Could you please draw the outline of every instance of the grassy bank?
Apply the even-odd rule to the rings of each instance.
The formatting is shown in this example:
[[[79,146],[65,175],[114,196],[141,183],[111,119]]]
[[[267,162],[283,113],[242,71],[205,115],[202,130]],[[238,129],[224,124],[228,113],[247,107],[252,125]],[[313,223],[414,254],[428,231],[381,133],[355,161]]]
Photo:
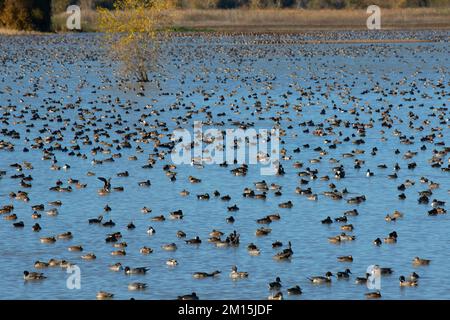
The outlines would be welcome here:
[[[202,32],[215,31],[242,32],[298,32],[312,30],[365,30],[368,14],[363,10],[331,10],[325,9],[319,10],[283,9],[262,9],[210,10],[182,9],[174,11],[174,17],[173,30],[196,31]],[[405,9],[382,9],[381,16],[382,29],[450,29],[450,8],[409,8]],[[83,31],[96,31],[97,12],[90,10],[82,10],[82,23]],[[53,17],[54,30],[58,32],[65,31],[66,13],[60,13]]]

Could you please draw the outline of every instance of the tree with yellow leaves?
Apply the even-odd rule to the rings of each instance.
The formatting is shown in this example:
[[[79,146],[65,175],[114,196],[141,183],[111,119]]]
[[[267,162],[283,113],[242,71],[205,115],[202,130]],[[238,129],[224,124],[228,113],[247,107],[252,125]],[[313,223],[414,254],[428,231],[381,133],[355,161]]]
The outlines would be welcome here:
[[[107,39],[107,43],[111,46],[111,53],[123,63],[123,70],[127,76],[135,76],[138,82],[149,82],[148,72],[156,67],[157,60],[159,55],[159,42],[163,34],[171,19],[171,9],[173,6],[173,2],[169,0],[116,0],[114,3],[114,9],[110,10],[102,8],[98,9],[99,17],[98,24],[100,29],[105,35]]]

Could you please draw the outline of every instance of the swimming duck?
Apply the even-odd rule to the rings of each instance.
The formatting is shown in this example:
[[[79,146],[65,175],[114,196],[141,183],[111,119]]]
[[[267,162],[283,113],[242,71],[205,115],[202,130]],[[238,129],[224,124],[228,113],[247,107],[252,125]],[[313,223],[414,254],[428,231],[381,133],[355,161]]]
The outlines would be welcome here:
[[[257,237],[258,236],[265,236],[269,234],[270,232],[271,234],[272,229],[268,228],[260,227],[262,228],[257,229],[255,233]]]
[[[174,266],[178,265],[178,261],[174,259],[170,259],[166,261],[166,264],[169,266]]]
[[[396,232],[394,231],[390,233],[388,237],[384,238],[384,242],[389,244],[396,243],[397,241],[398,236]]]
[[[138,182],[138,186],[143,187],[150,187],[151,185],[151,184],[150,180],[145,180],[147,181]]]
[[[184,189],[184,191],[183,189],[180,193],[181,196],[185,196],[184,197],[189,195],[190,193],[190,192]]]
[[[153,235],[157,232],[156,231],[152,226],[150,226],[147,231],[147,234],[149,235]]]
[[[293,206],[292,202],[290,201],[286,201],[288,202],[280,203],[278,206],[281,208],[292,208]]]
[[[70,232],[66,232],[58,235],[57,238],[60,239],[68,240],[73,238],[73,234],[69,231]]]
[[[109,267],[110,270],[116,272],[122,271],[123,269],[122,265],[119,261],[119,263],[116,263],[110,266]]]
[[[153,249],[149,247],[143,246],[145,247],[140,248],[140,253],[146,255],[151,254],[153,251]]]
[[[149,269],[149,267],[141,267],[131,268],[127,266],[124,269],[124,273],[128,275],[135,274],[146,274],[146,273]]]
[[[114,250],[116,251],[112,251],[111,254],[113,256],[124,256],[126,255],[126,251],[124,250]]]
[[[56,238],[54,237],[42,237],[44,238],[40,238],[41,243],[50,243],[48,244],[54,243],[56,242]]]
[[[214,229],[209,233],[209,236],[214,237],[220,237],[224,235],[224,233],[218,230]]]
[[[107,292],[103,291],[99,291],[98,293],[97,291],[96,298],[99,300],[103,300],[112,299],[114,296],[114,294]]]
[[[332,224],[333,222],[333,221],[329,215],[327,218],[322,220],[321,223],[324,224]]]
[[[177,231],[176,235],[178,238],[182,238],[186,237],[186,233],[180,230],[178,231]]]
[[[152,209],[151,209],[147,207],[143,207],[141,210],[141,211],[143,214],[147,214],[152,212]]]
[[[413,265],[416,266],[425,266],[430,264],[431,260],[427,259],[419,258],[420,257],[415,257],[413,260]]]
[[[374,240],[373,243],[374,244],[378,246],[379,246],[383,243],[382,242],[380,238],[378,238]]]
[[[404,276],[400,276],[399,279],[399,283],[401,287],[413,286],[417,286],[418,284],[417,280],[406,280]]]
[[[161,222],[166,220],[164,216],[165,215],[159,215],[161,216],[156,216],[151,218],[152,222],[153,221]]]
[[[42,273],[32,272],[24,271],[23,274],[24,275],[23,277],[25,281],[31,281],[38,280],[42,280],[48,278]]]
[[[170,244],[166,244],[162,245],[162,249],[166,250],[167,251],[173,251],[177,250],[177,247],[175,243],[168,243]]]
[[[221,271],[216,270],[211,273],[201,272],[196,272],[193,274],[193,278],[199,279],[201,278],[214,277],[218,276],[221,272]]]
[[[368,279],[370,275],[369,273],[366,273],[365,277],[357,277],[355,280],[355,284],[367,284]]]
[[[376,299],[381,298],[381,294],[380,291],[374,291],[376,292],[371,292],[365,293],[365,297],[369,299]]]
[[[230,276],[232,279],[236,279],[247,278],[249,276],[248,272],[246,272],[238,271],[237,266],[233,266],[231,271]]]
[[[350,268],[349,270],[348,267],[345,271],[341,271],[336,273],[337,278],[340,279],[348,279],[350,274],[351,274]]]
[[[102,226],[107,227],[112,227],[116,225],[115,222],[113,222],[110,218],[110,220],[103,223],[102,222]]]
[[[97,218],[92,218],[88,220],[88,223],[91,224],[100,224],[102,222],[103,218],[103,216],[101,215]]]
[[[128,284],[128,290],[133,291],[141,290],[145,290],[147,288],[147,284],[145,283],[135,282],[131,282],[133,283]]]
[[[269,296],[268,299],[269,300],[283,300],[283,296],[282,292],[276,292],[278,293]]]
[[[337,257],[337,260],[340,262],[353,262],[353,258],[350,254],[349,256],[341,256]]]
[[[300,286],[296,285],[296,286],[289,288],[287,290],[288,295],[301,295],[302,293],[302,288],[301,290]]]
[[[83,251],[83,247],[80,245],[73,245],[75,246],[70,246],[68,247],[68,251],[75,252],[79,252]]]
[[[416,272],[413,272],[409,277],[410,280],[413,281],[417,281],[420,277]]]
[[[328,272],[324,275],[326,276],[316,276],[308,278],[306,278],[312,282],[312,283],[317,284],[327,284],[331,283],[331,277],[334,275],[330,272]]]
[[[178,295],[178,300],[199,300],[199,298],[195,292],[193,292],[190,294],[179,296]]]
[[[83,255],[81,257],[82,259],[87,260],[94,260],[96,259],[96,255],[92,253],[87,253],[89,254]]]
[[[50,265],[46,262],[41,261],[37,261],[34,263],[34,267],[37,269],[47,268]]]
[[[281,281],[282,280],[278,277],[276,277],[275,281],[270,283],[269,284],[268,286],[270,290],[280,290],[282,286]]]

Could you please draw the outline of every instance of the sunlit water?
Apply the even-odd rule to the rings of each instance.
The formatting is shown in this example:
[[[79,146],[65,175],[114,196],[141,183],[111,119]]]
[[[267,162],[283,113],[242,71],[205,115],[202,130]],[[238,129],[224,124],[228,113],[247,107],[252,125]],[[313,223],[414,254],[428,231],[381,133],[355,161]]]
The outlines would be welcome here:
[[[32,143],[23,140],[46,135],[38,132],[46,122],[52,130],[64,124],[40,120],[25,134],[26,125],[30,123],[31,112],[23,114],[25,122],[0,126],[22,133],[19,141],[0,135],[15,144],[15,152],[0,151],[0,170],[7,170],[7,175],[0,180],[0,205],[12,203],[19,220],[25,221],[25,229],[14,229],[9,220],[0,222],[0,299],[94,299],[97,291],[103,290],[114,293],[116,299],[172,299],[195,290],[201,299],[266,299],[270,293],[267,286],[277,275],[281,278],[286,299],[363,299],[368,288],[354,283],[355,276],[363,276],[368,266],[375,264],[393,268],[394,274],[382,278],[381,291],[384,299],[450,299],[449,263],[450,221],[448,215],[433,217],[427,215],[430,205],[417,205],[417,192],[428,188],[418,180],[422,175],[441,184],[431,197],[448,201],[449,174],[427,164],[435,145],[425,142],[429,150],[421,151],[420,137],[430,133],[430,128],[440,126],[444,137],[434,141],[448,143],[448,122],[441,125],[436,117],[428,117],[431,122],[422,133],[408,129],[408,112],[412,111],[420,117],[415,126],[427,118],[431,107],[441,107],[448,103],[449,42],[394,44],[324,44],[256,45],[230,42],[222,46],[220,40],[184,39],[170,45],[160,80],[161,91],[154,82],[147,85],[144,96],[137,96],[136,92],[119,90],[113,74],[116,64],[109,61],[92,35],[33,39],[1,39],[3,57],[7,59],[0,67],[0,105],[4,114],[9,104],[17,106],[16,116],[26,105],[39,110],[41,118],[54,102],[73,103],[81,96],[83,108],[101,107],[96,116],[104,116],[103,126],[113,112],[127,122],[110,130],[110,143],[117,135],[114,131],[130,125],[131,130],[148,103],[161,110],[157,120],[167,122],[169,128],[175,128],[172,118],[185,114],[185,109],[168,111],[168,105],[180,102],[198,109],[210,105],[214,120],[226,122],[225,128],[234,128],[226,119],[254,122],[256,128],[272,128],[273,122],[269,118],[282,111],[281,127],[294,126],[283,139],[291,161],[281,161],[287,174],[283,176],[259,176],[259,166],[251,166],[246,177],[234,177],[228,168],[210,165],[200,169],[187,165],[177,166],[177,182],[170,182],[162,168],[171,158],[157,162],[153,169],[142,169],[154,145],[142,145],[143,153],[136,153],[134,149],[138,144],[132,141],[133,149],[121,149],[122,159],[93,167],[91,160],[106,158],[111,155],[90,155],[93,146],[80,146],[89,159],[84,160],[55,151],[59,165],[70,164],[70,171],[51,171],[49,161],[42,161],[40,149],[23,154],[22,149]],[[375,109],[394,105],[391,114],[405,120],[390,129],[381,127],[380,114],[360,112],[360,122],[374,121],[374,127],[366,130],[365,144],[359,146],[343,143],[323,157],[321,163],[311,164],[307,161],[320,155],[312,149],[319,146],[327,150],[324,139],[335,140],[338,136],[318,137],[305,133],[298,123],[312,120],[317,124],[334,115],[355,123],[355,116],[330,109],[334,104],[343,109],[367,105]],[[294,193],[300,179],[292,165],[295,161],[304,162],[304,167],[317,168],[320,176],[333,174],[328,160],[333,157],[340,160],[347,170],[347,177],[340,181],[310,181],[309,185],[319,196],[319,201],[311,201]],[[22,270],[33,270],[34,260],[47,261],[51,258],[65,259],[81,267],[81,290],[69,290],[66,286],[67,273],[58,267],[41,270],[49,278],[42,282],[24,283]],[[328,216],[337,217],[356,207],[361,215],[348,218],[355,228],[356,241],[339,245],[330,244],[326,238],[340,233],[340,222],[325,226],[319,222]],[[33,176],[29,203],[9,199],[8,192],[22,190],[18,181],[9,178],[16,171],[9,164],[30,161],[35,170],[23,172]],[[243,189],[262,179],[282,185],[282,197],[275,197],[271,190],[266,201],[241,197]],[[217,248],[206,240],[211,229],[219,229],[227,234],[235,230],[242,236],[239,248]],[[322,195],[331,182],[355,195],[366,194],[367,201],[359,205],[348,205],[345,200],[334,201]],[[333,279],[331,285],[312,285],[306,277],[344,270],[350,268],[353,274],[349,281]],[[112,246],[104,241],[106,234],[119,230],[128,244],[125,257],[111,257]],[[43,203],[49,209],[48,201],[63,201],[58,217],[49,217],[43,211],[40,221],[31,220],[31,205]],[[123,186],[126,192],[100,197],[96,192],[102,185],[98,178],[85,176],[88,170],[99,176],[112,177],[113,186]],[[88,188],[67,193],[48,192],[58,178],[65,182],[71,177],[88,184]],[[150,271],[145,276],[129,276],[109,271],[108,266],[119,261],[131,267],[150,266]],[[271,223],[272,233],[265,237],[255,237],[255,230],[260,227],[254,220],[276,212],[280,213],[282,220]],[[275,241],[292,242],[294,254],[290,262],[277,262],[271,257],[281,249],[272,249],[271,243]],[[87,220],[102,214],[106,203],[114,210],[104,217],[117,225],[111,228],[88,224]],[[399,275],[409,275],[414,270],[421,276],[418,288],[399,288]],[[75,235],[72,240],[59,240],[54,244],[41,244],[38,238],[58,234],[69,230]],[[150,221],[150,217],[168,213],[182,208],[185,216],[183,220]],[[366,153],[354,157],[367,161],[360,171],[353,169],[354,158],[343,158],[341,154],[362,148]],[[399,235],[398,244],[377,246],[371,244],[376,237],[384,238],[394,229]],[[213,197],[208,201],[197,200],[196,194],[215,191],[232,196],[231,201],[225,202]],[[82,243],[85,252],[95,252],[97,260],[83,261],[79,252],[69,252],[66,247]],[[198,246],[189,246],[175,236],[178,230],[186,231],[188,239],[198,235],[204,242]],[[416,139],[415,145],[402,145],[392,133],[395,128]],[[247,279],[232,281],[228,275],[232,264],[251,275]],[[399,201],[397,186],[408,178],[417,183],[406,190],[407,200]],[[220,277],[197,280],[191,274],[197,271],[209,271],[222,270]],[[79,122],[77,108],[48,114]],[[126,286],[132,281],[146,282],[150,287],[144,292],[129,292]],[[265,105],[269,98],[273,101],[272,107],[252,116],[256,99]],[[413,267],[411,261],[416,256],[432,259],[429,267]],[[404,218],[392,223],[385,222],[384,217],[395,210],[405,213]],[[129,113],[111,103],[116,98],[134,103]],[[245,247],[252,241],[261,249],[261,256],[250,256]],[[298,284],[304,293],[297,297],[288,296],[285,289]],[[396,181],[387,179],[397,161],[402,168]],[[162,251],[161,244],[176,242],[179,250],[173,252]],[[340,263],[336,258],[343,255],[353,255],[354,263]],[[138,252],[144,245],[154,248],[154,253],[146,256]],[[280,209],[277,204],[290,200],[294,203],[293,209]],[[69,125],[62,145],[69,145],[73,134]],[[402,159],[407,150],[418,151],[417,156],[410,160]],[[203,180],[201,184],[191,184],[186,180],[190,174]],[[169,268],[165,263],[168,258],[178,259],[179,266]],[[192,114],[190,127],[195,120],[205,120],[205,113]],[[43,228],[39,233],[32,232],[30,226],[38,221]],[[137,183],[149,179],[153,182],[150,188],[139,187]],[[36,97],[23,96],[37,84]],[[144,216],[139,209],[145,206],[152,208],[152,213]],[[231,103],[240,106],[240,115],[229,110]],[[116,177],[116,173],[128,170],[131,175],[126,178]],[[406,165],[414,160],[418,165],[415,170],[407,170]],[[237,212],[227,212],[227,207],[235,204],[241,209]],[[236,217],[233,226],[224,220],[229,214]],[[300,98],[300,88],[315,94]],[[405,95],[391,95],[388,90],[407,91]],[[151,237],[145,232],[150,225],[157,230]],[[356,131],[340,127],[344,134],[340,139]],[[184,188],[192,193],[187,197],[178,196]],[[126,225],[133,220],[137,229],[127,230]],[[368,167],[376,174],[368,179],[365,173]],[[374,146],[380,150],[376,156],[369,155]],[[138,155],[138,161],[128,161],[128,155]],[[386,141],[381,141],[381,129],[386,130]],[[206,102],[201,92],[209,93],[211,97]],[[302,112],[297,113],[292,107],[302,105]],[[323,106],[328,106],[326,115],[319,114]],[[225,95],[225,101],[219,105],[219,95]],[[291,152],[299,145],[302,153]],[[389,169],[377,169],[384,162]],[[444,88],[432,87],[443,81]],[[225,117],[215,117],[222,112],[228,113]],[[360,101],[349,101],[353,95]],[[393,154],[398,147],[400,155]]]

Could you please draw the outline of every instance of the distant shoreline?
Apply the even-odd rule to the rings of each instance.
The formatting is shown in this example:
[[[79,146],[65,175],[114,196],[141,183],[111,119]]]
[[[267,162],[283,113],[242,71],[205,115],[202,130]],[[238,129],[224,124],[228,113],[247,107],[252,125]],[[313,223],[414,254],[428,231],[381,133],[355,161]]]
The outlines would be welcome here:
[[[226,10],[212,9],[208,10],[192,9],[180,9],[172,11],[174,17],[171,27],[182,30],[193,32],[222,32],[226,31],[241,32],[283,32],[296,33],[305,31],[344,30],[367,30],[366,21],[369,16],[364,9],[354,9],[332,10],[328,9],[314,10],[292,9],[240,9]],[[394,30],[448,29],[450,29],[450,7],[446,8],[425,8],[381,9],[381,29]],[[95,11],[82,12],[82,25],[86,31],[97,31],[96,25],[97,15]],[[56,31],[64,31],[67,14],[54,15],[53,22]]]
[[[365,10],[331,10],[327,9],[317,10],[287,9],[256,9],[252,10],[244,9],[223,10],[215,9],[206,10],[196,9],[180,9],[172,11],[174,15],[173,23],[170,27],[177,33],[233,33],[256,34],[265,33],[298,34],[314,31],[367,31],[366,22],[369,15]],[[391,30],[403,31],[437,30],[450,30],[450,7],[448,8],[427,8],[381,9],[381,31]],[[82,12],[82,22],[83,32],[96,32],[97,11],[92,10]],[[66,13],[60,13],[53,16],[54,31],[58,33],[65,32]],[[0,35],[18,35],[43,34],[38,32],[29,32],[4,29],[0,28]]]

